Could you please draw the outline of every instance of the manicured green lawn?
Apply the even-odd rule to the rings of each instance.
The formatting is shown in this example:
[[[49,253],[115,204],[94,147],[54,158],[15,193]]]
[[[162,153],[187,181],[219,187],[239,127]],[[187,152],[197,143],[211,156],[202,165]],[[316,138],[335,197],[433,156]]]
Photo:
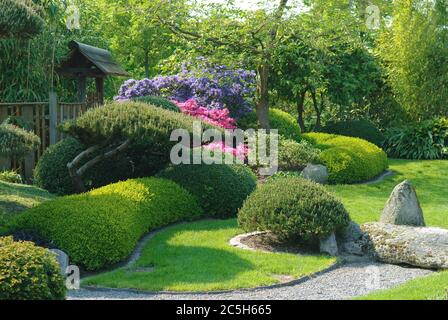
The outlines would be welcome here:
[[[448,271],[413,280],[390,290],[381,291],[359,298],[359,300],[448,300]]]
[[[33,207],[47,200],[54,198],[54,196],[44,190],[32,186],[8,183],[0,181],[0,235],[6,231],[8,222],[9,224],[15,216],[26,209]]]
[[[350,214],[352,219],[361,224],[378,220],[386,202],[392,191],[395,186],[404,180],[409,179],[416,188],[424,213],[427,225],[448,228],[448,160],[430,161],[390,160],[390,169],[394,171],[395,175],[387,178],[385,181],[372,185],[345,185],[331,186],[330,188],[343,202]]]
[[[236,219],[222,221],[202,221],[173,227],[166,231],[155,236],[145,247],[141,257],[133,268],[134,272],[123,268],[94,277],[87,278],[83,281],[83,285],[92,285],[116,288],[131,288],[154,291],[166,290],[171,291],[206,291],[248,288],[279,283],[281,276],[288,276],[296,279],[316,272],[332,265],[336,260],[330,257],[321,255],[307,256],[299,256],[290,254],[254,252],[231,247],[228,242],[233,236],[243,233],[237,226]],[[155,271],[141,270],[136,273],[135,269],[153,267]]]

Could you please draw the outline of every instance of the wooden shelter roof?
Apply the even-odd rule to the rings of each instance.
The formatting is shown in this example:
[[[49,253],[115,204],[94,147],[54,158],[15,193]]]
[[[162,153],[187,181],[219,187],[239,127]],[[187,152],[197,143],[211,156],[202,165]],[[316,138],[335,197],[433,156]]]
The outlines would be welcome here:
[[[111,75],[116,76],[129,76],[129,74],[119,65],[114,61],[110,52],[106,50],[95,47],[75,41],[71,41],[69,44],[70,52],[66,59],[63,61],[58,69],[58,72],[65,75],[83,75],[89,77],[98,77]]]

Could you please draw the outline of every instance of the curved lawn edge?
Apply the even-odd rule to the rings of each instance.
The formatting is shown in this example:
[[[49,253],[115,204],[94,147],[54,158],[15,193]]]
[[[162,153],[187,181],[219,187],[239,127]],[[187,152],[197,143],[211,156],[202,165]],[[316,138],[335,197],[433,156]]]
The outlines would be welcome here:
[[[270,254],[270,256],[249,256],[245,253],[230,251],[232,250],[245,251],[231,246],[229,242],[230,236],[223,241],[220,240],[223,232],[234,232],[238,230],[234,219],[228,220],[213,220],[207,219],[189,223],[181,222],[150,232],[140,240],[133,253],[127,261],[123,263],[116,269],[90,275],[84,278],[81,285],[82,288],[91,291],[126,291],[132,293],[138,292],[147,294],[158,293],[176,294],[225,293],[240,291],[250,291],[262,289],[276,288],[295,285],[302,283],[320,275],[338,268],[341,264],[340,260],[320,254],[312,255],[299,255],[284,253],[260,252],[254,252],[254,254]],[[243,280],[240,288],[239,284],[239,273],[252,272],[258,277],[258,264],[250,264],[247,270],[237,270],[234,275],[230,270],[230,281],[227,277],[221,282],[218,271],[218,278],[207,279],[202,282],[195,279],[179,277],[175,280],[181,282],[181,287],[194,287],[199,282],[199,289],[178,289],[177,285],[165,290],[151,289],[159,286],[151,282],[147,285],[141,284],[127,286],[122,284],[134,281],[127,278],[135,275],[145,277],[146,281],[150,281],[152,276],[157,277],[150,271],[137,271],[148,267],[145,261],[137,263],[145,252],[146,247],[150,245],[159,248],[161,239],[173,237],[178,234],[194,232],[195,227],[201,230],[211,224],[216,233],[212,234],[211,238],[218,238],[220,245],[224,244],[227,250],[232,254],[236,255],[245,262],[245,260],[263,260],[263,263],[268,263],[272,260],[276,262],[274,266],[262,269],[261,278],[255,280],[262,284],[251,286],[252,278]],[[156,261],[154,269],[165,271],[166,266]],[[294,279],[283,282],[275,277],[283,275]],[[232,262],[238,263],[238,260],[231,260],[223,267],[232,266]],[[162,237],[156,242],[151,244],[151,240],[158,236]],[[165,283],[160,280],[164,287],[170,287],[171,282]],[[225,288],[209,289],[200,289],[202,287],[221,287]],[[295,263],[289,272],[290,261]],[[195,275],[201,273],[196,271],[190,271]],[[271,284],[263,284],[263,282],[276,282]],[[188,243],[185,250],[191,249]],[[224,256],[229,255],[229,252],[223,252]],[[148,248],[146,254],[154,248]],[[276,264],[281,264],[283,268],[279,268]],[[182,264],[173,266],[179,268]],[[210,238],[210,231],[206,230],[208,234]],[[206,269],[209,272],[214,269]],[[288,269],[285,273],[286,266]],[[248,286],[244,286],[247,282]],[[277,256],[284,255],[284,257]]]
[[[202,291],[168,291],[164,290],[160,291],[155,291],[143,290],[127,288],[112,288],[106,287],[85,285],[81,285],[81,288],[89,291],[106,292],[124,292],[149,295],[154,294],[184,295],[213,294],[225,294],[237,292],[252,292],[260,290],[266,290],[271,289],[284,288],[298,285],[306,282],[330,272],[335,270],[341,267],[345,263],[339,260],[334,263],[334,264],[327,268],[309,275],[304,276],[294,280],[287,282],[264,286],[260,286],[251,288],[247,288],[228,290]]]

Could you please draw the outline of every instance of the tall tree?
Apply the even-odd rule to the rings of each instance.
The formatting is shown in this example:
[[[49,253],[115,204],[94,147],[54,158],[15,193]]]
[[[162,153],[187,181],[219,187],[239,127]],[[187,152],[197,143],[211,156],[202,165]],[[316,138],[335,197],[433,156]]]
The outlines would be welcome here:
[[[285,27],[287,23],[286,14],[289,10],[288,0],[278,0],[276,5],[272,8],[266,3],[265,7],[254,11],[249,11],[238,8],[234,5],[234,1],[229,0],[222,4],[195,2],[190,7],[191,11],[180,20],[176,12],[179,4],[175,1],[171,5],[171,11],[166,7],[170,5],[163,1],[164,6],[158,5],[154,2],[153,7],[161,24],[167,27],[179,38],[194,43],[198,50],[205,52],[218,51],[241,56],[250,61],[257,73],[257,101],[256,106],[258,119],[263,128],[269,129],[268,113],[269,109],[269,80],[272,67],[272,56],[281,36],[289,28]]]
[[[447,115],[448,88],[448,12],[445,0],[426,1],[422,0],[396,0],[394,6],[392,27],[384,29],[380,37],[378,52],[383,61],[388,72],[388,77],[397,100],[407,111],[412,118],[419,120],[439,115]]]

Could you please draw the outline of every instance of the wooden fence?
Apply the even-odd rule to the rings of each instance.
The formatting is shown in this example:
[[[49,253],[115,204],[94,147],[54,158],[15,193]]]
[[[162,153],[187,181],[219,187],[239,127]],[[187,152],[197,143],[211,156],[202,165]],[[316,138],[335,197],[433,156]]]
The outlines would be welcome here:
[[[15,116],[19,117],[29,124],[36,135],[40,137],[41,143],[39,149],[35,152],[26,156],[24,160],[19,162],[6,158],[0,158],[0,169],[4,170],[8,170],[12,169],[20,172],[27,182],[31,181],[33,169],[45,150],[51,145],[60,141],[63,137],[57,129],[59,124],[67,120],[75,119],[88,109],[88,103],[70,103],[58,102],[56,93],[50,93],[49,101],[45,102],[35,102],[29,103],[25,102],[17,103],[0,103],[0,122],[11,116]]]

